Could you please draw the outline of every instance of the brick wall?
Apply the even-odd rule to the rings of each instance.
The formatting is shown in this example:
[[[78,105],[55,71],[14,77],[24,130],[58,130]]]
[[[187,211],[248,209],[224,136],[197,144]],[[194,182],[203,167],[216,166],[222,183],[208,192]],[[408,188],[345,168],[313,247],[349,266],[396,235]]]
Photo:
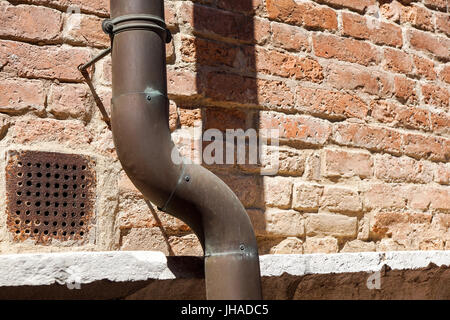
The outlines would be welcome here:
[[[261,253],[300,253],[365,251],[450,249],[450,211],[449,180],[450,18],[447,0],[399,1],[352,0],[204,0],[200,1],[166,1],[166,21],[174,36],[174,42],[167,45],[168,79],[171,108],[170,125],[175,140],[183,152],[190,152],[192,146],[182,140],[187,128],[250,129],[278,128],[280,132],[279,171],[275,176],[262,176],[254,165],[206,165],[234,190],[248,211],[257,233]],[[90,241],[79,244],[52,243],[49,247],[30,242],[15,243],[6,227],[6,204],[0,204],[0,252],[63,250],[161,250],[168,254],[202,254],[199,243],[186,225],[154,208],[149,210],[142,197],[122,171],[115,154],[111,136],[77,67],[110,44],[101,30],[101,20],[108,16],[108,0],[0,0],[0,150],[37,150],[84,154],[95,158],[97,179],[96,218]],[[97,64],[91,74],[98,93],[110,109],[111,61],[107,58]],[[4,199],[4,172],[2,168],[0,193]],[[81,14],[69,13],[79,7]]]

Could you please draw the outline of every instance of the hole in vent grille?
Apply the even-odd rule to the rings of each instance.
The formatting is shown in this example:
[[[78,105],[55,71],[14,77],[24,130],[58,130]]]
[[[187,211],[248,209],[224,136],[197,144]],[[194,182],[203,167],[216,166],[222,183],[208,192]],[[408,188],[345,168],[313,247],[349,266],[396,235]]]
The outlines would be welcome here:
[[[89,232],[92,223],[96,180],[92,162],[89,157],[79,155],[32,151],[9,151],[8,156],[8,161],[6,169],[7,223],[9,229],[12,233],[15,241],[23,241],[30,238],[41,244],[48,244],[53,238],[60,241],[75,240],[83,240]]]

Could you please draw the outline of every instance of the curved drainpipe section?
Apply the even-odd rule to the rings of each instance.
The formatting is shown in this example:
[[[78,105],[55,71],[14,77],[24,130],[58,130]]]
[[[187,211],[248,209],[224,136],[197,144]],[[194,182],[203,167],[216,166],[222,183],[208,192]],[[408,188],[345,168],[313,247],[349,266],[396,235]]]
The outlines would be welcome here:
[[[112,56],[113,92],[111,121],[114,141],[119,159],[125,171],[131,180],[147,199],[166,212],[180,219],[192,228],[202,244],[205,254],[206,295],[208,299],[262,299],[261,290],[259,260],[256,240],[251,222],[242,204],[229,187],[219,178],[203,167],[193,164],[176,164],[172,161],[171,154],[175,147],[172,141],[168,123],[169,102],[167,96],[165,45],[166,40],[170,41],[170,34],[164,24],[164,0],[111,0],[111,19],[108,27],[112,35]]]

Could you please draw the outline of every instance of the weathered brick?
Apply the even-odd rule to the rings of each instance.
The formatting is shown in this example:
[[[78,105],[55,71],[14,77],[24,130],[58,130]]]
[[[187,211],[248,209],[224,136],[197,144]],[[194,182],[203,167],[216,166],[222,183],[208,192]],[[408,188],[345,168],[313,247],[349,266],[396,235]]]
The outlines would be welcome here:
[[[86,147],[92,141],[92,137],[82,122],[78,121],[64,121],[49,119],[20,119],[15,122],[13,129],[12,138],[14,143],[23,144],[28,144],[26,145],[42,142],[51,142],[69,146],[72,147]]]
[[[313,0],[317,2],[328,5],[332,7],[341,8],[346,8],[362,13],[364,13],[368,7],[372,6],[376,3],[375,0]]]
[[[86,85],[76,84],[71,84],[59,85],[53,84],[50,90],[48,105],[48,111],[56,117],[60,119],[75,118],[86,120],[90,117],[92,110],[91,94]]]
[[[430,8],[442,11],[448,11],[449,4],[448,4],[447,0],[425,0],[423,1],[425,5],[426,6]]]
[[[34,41],[54,41],[59,39],[62,25],[62,16],[60,12],[49,8],[26,5],[21,5],[13,6],[8,4],[8,2],[0,2],[0,11],[2,12],[2,16],[0,20],[0,36],[12,37],[19,39],[24,39]]]
[[[295,148],[283,147],[267,146],[266,156],[261,156],[261,167],[267,172],[274,170],[277,170],[277,174],[280,174],[294,176],[300,176],[304,174],[306,160],[308,153],[301,150],[293,149]]]
[[[272,208],[268,208],[265,213],[265,231],[267,235],[272,236],[286,236],[303,237],[305,233],[304,222],[304,217],[300,213],[293,210],[283,210]]]
[[[320,198],[323,193],[323,186],[318,185],[314,184],[304,183],[295,183],[293,189],[293,194],[292,207],[297,210],[302,211],[317,211],[319,208],[319,204]]]
[[[436,13],[435,16],[436,21],[435,19],[436,26],[438,30],[444,33],[448,36],[450,36],[450,16],[447,12],[447,14],[440,14]]]
[[[253,42],[253,17],[248,16],[238,13],[234,13],[209,7],[187,2],[183,2],[178,13],[182,20],[192,26],[195,32],[203,34],[207,36],[228,38],[245,41],[246,42]]]
[[[408,205],[411,209],[424,211],[429,210],[446,212],[450,211],[450,202],[448,201],[450,194],[448,188],[428,187],[412,186],[408,188]]]
[[[450,94],[447,88],[429,83],[421,85],[423,99],[425,103],[434,105],[441,108],[446,111],[449,111],[450,101]]]
[[[325,149],[323,153],[324,160],[323,161],[323,174],[325,177],[334,178],[358,176],[363,179],[372,177],[373,173],[373,162],[369,153],[347,151],[343,150]]]
[[[306,222],[305,227],[307,236],[331,236],[339,238],[352,238],[356,237],[357,225],[357,218],[336,214],[309,214],[306,218]]]
[[[450,61],[450,39],[434,35],[430,33],[421,31],[413,30],[408,30],[408,36],[410,44],[414,49],[430,53],[436,56],[436,57],[445,61]]]
[[[309,57],[300,57],[276,51],[263,49],[257,49],[255,53],[256,57],[256,69],[255,71],[264,73],[277,75],[282,77],[291,78],[298,80],[308,80],[314,82],[320,82],[323,78],[322,66],[318,62],[317,60]]]
[[[313,45],[316,56],[327,58],[333,58],[344,61],[356,63],[364,65],[369,65],[378,64],[380,61],[379,53],[376,49],[366,42],[352,39],[320,34],[321,35],[313,35]]]
[[[427,161],[419,161],[406,157],[395,157],[385,154],[387,155],[375,155],[374,160],[375,177],[388,182],[401,182],[424,183],[430,183],[433,179],[434,165]]]
[[[205,95],[210,98],[220,101],[229,101],[246,104],[257,104],[276,107],[286,108],[291,107],[294,103],[294,95],[291,88],[281,81],[277,81],[251,78],[238,75],[213,72],[208,74],[207,79],[207,84],[205,90]]]
[[[430,31],[434,31],[434,27],[433,16],[432,11],[420,6],[414,5],[407,5],[401,7],[400,22],[403,24],[409,23],[415,27],[423,30]]]
[[[415,87],[416,87],[416,82],[403,76],[396,76],[395,78],[394,76],[395,95],[400,102],[407,104],[415,104],[418,100],[418,99]]]
[[[323,145],[329,138],[331,131],[329,123],[325,121],[301,115],[287,115],[271,112],[262,112],[260,116],[260,129],[278,129],[280,132],[280,139],[286,139],[295,142],[311,145]]]
[[[401,28],[395,25],[377,20],[373,18],[368,19],[357,14],[347,13],[342,13],[343,30],[343,34],[357,38],[370,40],[376,44],[387,45],[397,47],[401,47],[403,43]]]
[[[416,73],[421,76],[424,77],[429,80],[435,80],[437,76],[435,70],[435,66],[433,61],[425,58],[415,55],[413,56],[414,60],[414,64],[416,68]]]
[[[292,189],[293,183],[289,178],[283,177],[264,177],[264,198],[266,205],[281,208],[289,209],[291,205]]]
[[[342,145],[358,147],[376,151],[381,151],[393,153],[400,153],[402,145],[402,135],[398,132],[388,128],[383,128],[354,123],[338,123],[334,125],[332,139],[336,143]]]
[[[347,213],[354,213],[362,211],[362,204],[358,194],[355,190],[346,187],[334,186],[325,186],[324,191],[320,200],[320,204],[321,208],[325,209],[332,212]]]
[[[403,143],[403,152],[408,155],[414,158],[419,158],[428,159],[436,161],[447,161],[450,157],[450,141],[444,138],[435,136],[426,136],[424,135],[411,133],[404,135],[402,145]]]
[[[43,85],[40,81],[20,80],[8,80],[0,80],[0,112],[11,114],[21,114],[25,112],[32,111],[42,112],[45,107],[45,101],[46,97],[43,89]]]
[[[261,197],[263,193],[263,188],[262,177],[258,176],[236,175],[231,174],[227,173],[216,173],[233,191],[237,195],[239,199],[246,208],[258,208],[262,207],[262,201]]]
[[[86,45],[91,46],[104,48],[110,46],[110,40],[109,36],[102,31],[102,23],[103,19],[95,16],[89,15],[66,15],[63,32],[63,37],[65,41],[73,43]]]
[[[177,13],[176,2],[169,1],[165,1],[164,4],[164,16],[166,25],[169,29],[174,30],[176,29],[177,25]]]
[[[388,48],[384,50],[385,62],[385,69],[390,71],[403,73],[408,74],[412,73],[413,68],[413,64],[410,55],[402,51]]]
[[[442,113],[434,112],[430,112],[430,116],[431,128],[434,134],[449,135],[450,131],[450,116],[448,113],[440,112]]]
[[[167,73],[168,91],[169,97],[192,97],[198,95],[199,91],[197,86],[196,75],[195,73],[189,70],[185,70],[181,69],[178,70],[168,69]]]
[[[339,249],[338,241],[336,238],[330,237],[307,237],[304,244],[304,254],[321,253],[327,254],[332,253],[337,253]]]
[[[75,48],[63,46],[36,46],[17,42],[0,40],[0,66],[5,66],[3,71],[10,71],[16,73],[21,77],[34,78],[57,79],[67,81],[81,81],[83,78],[77,67],[89,60],[91,56],[88,50],[83,48]]]
[[[364,119],[368,112],[368,107],[361,99],[356,96],[344,92],[324,89],[318,89],[301,86],[297,88],[296,110],[306,112],[316,116],[335,119],[355,118]]]
[[[275,246],[270,249],[270,254],[302,254],[304,253],[303,248],[303,241],[295,237],[288,237]]]
[[[431,114],[429,110],[416,107],[406,106],[404,105],[383,100],[375,100],[370,104],[371,112],[371,116],[379,122],[390,124],[397,127],[409,128],[416,129],[431,130],[430,115]]]
[[[8,2],[15,4],[25,3],[37,5],[42,5],[70,12],[69,8],[74,12],[78,12],[78,8],[82,13],[93,13],[105,17],[109,16],[110,4],[110,0],[12,0]]]
[[[217,4],[218,7],[226,10],[249,14],[250,13],[255,13],[253,12],[262,6],[262,0],[240,1],[242,0],[219,0]]]
[[[407,202],[407,198],[403,187],[398,185],[384,184],[377,183],[369,186],[368,190],[363,192],[363,198],[364,208],[369,209],[402,209],[406,206]]]
[[[346,242],[343,248],[340,252],[372,252],[376,251],[376,244],[373,242],[366,242],[359,240],[355,240],[347,242]]]
[[[394,89],[393,82],[388,74],[370,70],[363,67],[332,64],[328,68],[328,73],[327,82],[337,89],[343,89],[356,91],[361,90],[370,94],[380,96],[382,97],[391,96]]]
[[[309,52],[311,49],[309,42],[309,34],[300,28],[276,22],[272,22],[271,25],[272,37],[271,41],[273,45],[283,48],[287,50],[297,51],[305,51]]]
[[[450,184],[450,163],[439,163],[435,165],[434,180],[436,182],[443,185],[446,185]]]
[[[296,2],[293,0],[267,0],[266,4],[268,13],[270,19],[275,20],[294,25],[303,26],[307,28],[317,29],[336,30],[338,25],[337,22],[337,16],[334,10],[327,8],[317,6],[310,3],[300,2]]]
[[[447,65],[443,66],[439,74],[439,76],[441,80],[446,82],[450,84],[450,65]]]

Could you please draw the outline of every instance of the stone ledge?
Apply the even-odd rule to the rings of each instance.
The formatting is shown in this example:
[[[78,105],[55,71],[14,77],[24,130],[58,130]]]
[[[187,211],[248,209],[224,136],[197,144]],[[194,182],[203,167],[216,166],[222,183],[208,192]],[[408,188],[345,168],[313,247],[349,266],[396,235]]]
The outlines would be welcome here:
[[[159,252],[135,251],[114,251],[112,252],[83,252],[0,255],[0,298],[97,298],[101,299],[122,298],[147,298],[156,299],[185,298],[200,299],[204,298],[203,259],[196,257],[167,257]],[[329,283],[344,278],[351,282],[357,278],[362,287],[366,285],[364,281],[370,273],[382,270],[397,274],[402,277],[408,272],[439,269],[439,274],[435,277],[440,277],[444,285],[449,279],[450,251],[402,251],[400,252],[378,252],[326,254],[284,255],[266,255],[260,257],[264,289],[281,291],[264,295],[268,298],[295,298],[296,290],[302,281],[312,275]],[[289,295],[285,290],[292,282],[298,284]],[[197,292],[189,295],[180,295],[181,291]],[[81,290],[71,290],[78,285]],[[440,295],[450,294],[444,290]],[[446,277],[442,280],[442,271]],[[309,295],[304,292],[303,296]]]

